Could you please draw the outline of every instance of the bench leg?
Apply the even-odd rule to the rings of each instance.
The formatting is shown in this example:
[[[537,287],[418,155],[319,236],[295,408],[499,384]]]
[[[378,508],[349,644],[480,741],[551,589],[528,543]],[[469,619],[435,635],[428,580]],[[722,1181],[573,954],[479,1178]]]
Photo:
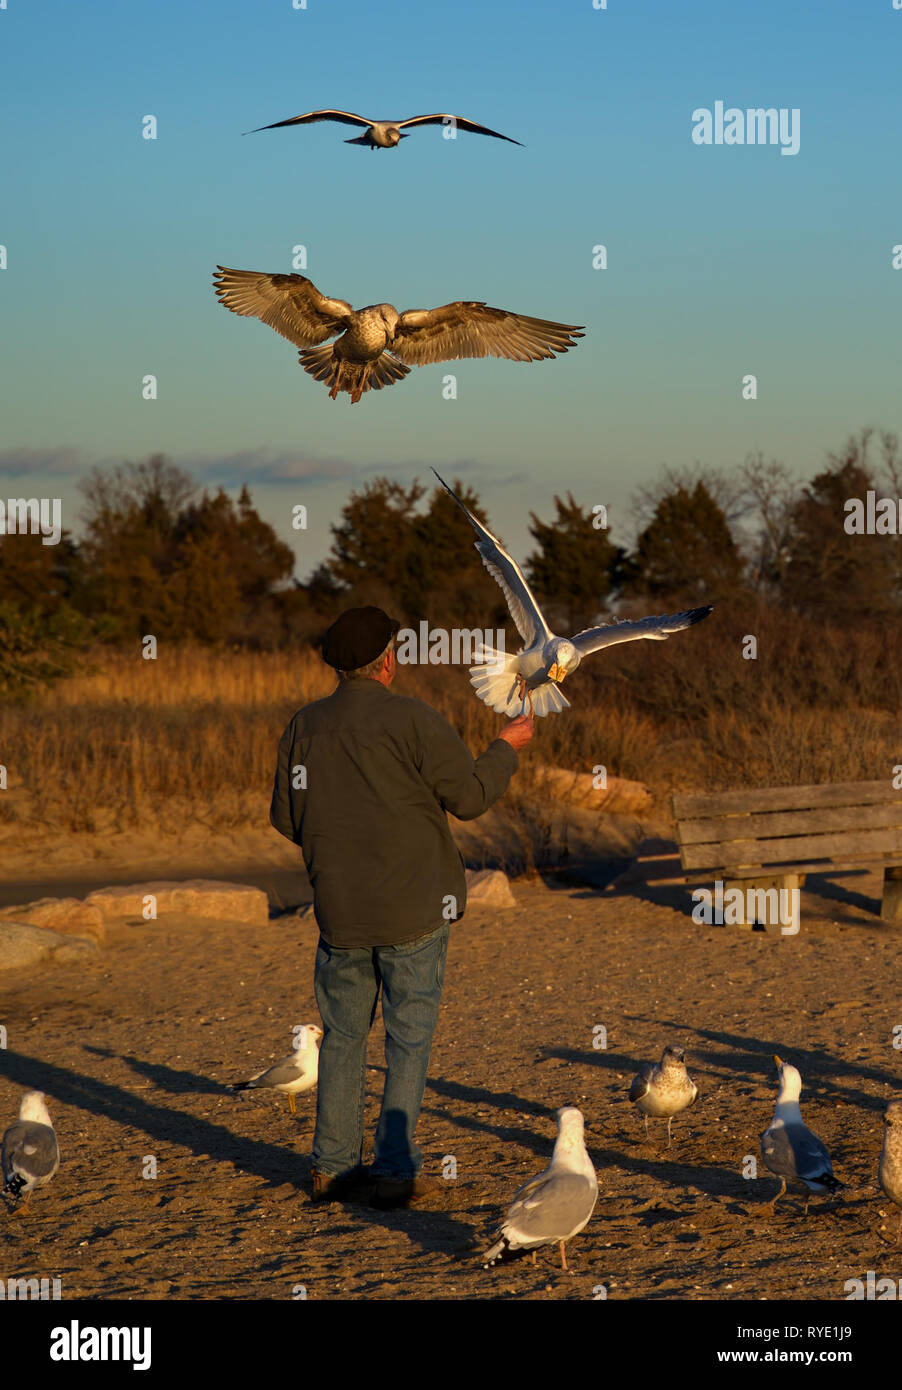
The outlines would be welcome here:
[[[724,884],[724,915],[732,924],[750,930],[756,923],[764,926],[767,933],[777,936],[797,934],[800,916],[793,917],[793,903],[798,901],[789,895],[799,892],[805,880],[805,874],[786,873],[751,879],[727,880]],[[727,898],[731,890],[738,890],[742,897]],[[734,903],[727,916],[729,901]]]
[[[881,915],[882,920],[902,926],[902,865],[885,868]]]

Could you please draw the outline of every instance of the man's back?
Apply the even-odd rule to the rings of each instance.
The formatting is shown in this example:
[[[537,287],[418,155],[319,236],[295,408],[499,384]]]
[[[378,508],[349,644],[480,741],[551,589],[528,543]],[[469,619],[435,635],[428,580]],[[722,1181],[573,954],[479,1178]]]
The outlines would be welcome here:
[[[519,761],[510,744],[499,738],[475,761],[451,725],[424,702],[396,695],[377,680],[359,678],[341,682],[333,694],[299,710],[282,735],[270,817],[275,828],[300,845],[314,890],[317,920],[323,937],[334,947],[394,944],[421,936],[464,911],[466,897],[463,864],[447,825],[446,810],[464,820],[479,816],[503,793]],[[455,899],[450,912],[446,911],[448,897]]]

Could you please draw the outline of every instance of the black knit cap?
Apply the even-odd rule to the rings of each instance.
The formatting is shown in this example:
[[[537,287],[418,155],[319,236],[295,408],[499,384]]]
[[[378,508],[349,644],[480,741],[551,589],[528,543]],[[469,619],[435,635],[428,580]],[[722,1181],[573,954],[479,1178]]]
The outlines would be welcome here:
[[[380,608],[372,606],[347,609],[328,629],[322,641],[321,650],[324,661],[335,669],[341,671],[351,671],[356,670],[374,660],[385,650],[390,640],[400,629],[400,622],[391,618]]]

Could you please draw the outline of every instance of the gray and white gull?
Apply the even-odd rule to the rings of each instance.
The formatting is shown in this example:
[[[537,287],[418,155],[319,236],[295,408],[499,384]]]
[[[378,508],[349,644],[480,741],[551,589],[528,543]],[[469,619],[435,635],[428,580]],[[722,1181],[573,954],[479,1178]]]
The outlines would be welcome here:
[[[484,646],[482,650],[483,664],[469,668],[470,681],[480,699],[497,712],[511,718],[526,712],[527,700],[532,713],[541,717],[570,706],[559,687],[565,678],[577,669],[584,657],[611,645],[638,639],[662,640],[703,620],[712,612],[713,604],[674,614],[618,622],[584,630],[569,639],[552,633],[522,571],[497,537],[469,511],[454,490],[432,469],[441,485],[459,506],[480,538],[474,544],[486,568],[502,589],[512,619],[525,645],[515,654]]]
[[[846,1185],[834,1177],[830,1155],[824,1144],[803,1122],[799,1102],[802,1085],[800,1072],[775,1054],[773,1059],[777,1068],[780,1088],[773,1119],[761,1137],[761,1151],[766,1167],[781,1179],[781,1186],[771,1204],[772,1210],[786,1191],[788,1182],[804,1184],[806,1188],[804,1214],[807,1215],[811,1194],[834,1193]]]
[[[486,1269],[503,1258],[531,1251],[535,1264],[535,1249],[545,1245],[559,1245],[563,1270],[567,1269],[565,1243],[585,1227],[591,1216],[597,1200],[597,1177],[584,1143],[584,1120],[581,1111],[574,1107],[563,1107],[556,1112],[558,1133],[550,1164],[543,1173],[523,1186],[516,1194],[495,1242],[482,1258]]]
[[[299,1028],[298,1046],[294,1052],[248,1079],[232,1084],[232,1091],[239,1092],[249,1089],[272,1088],[288,1096],[290,1113],[296,1114],[295,1096],[316,1086],[318,1078],[319,1042],[323,1036],[323,1029],[314,1024],[306,1024]]]
[[[57,1138],[43,1092],[31,1091],[24,1095],[20,1107],[18,1120],[4,1132],[0,1146],[0,1162],[2,1166],[3,1192],[11,1194],[15,1203],[24,1195],[23,1212],[34,1191],[50,1182],[59,1168],[60,1158]]]

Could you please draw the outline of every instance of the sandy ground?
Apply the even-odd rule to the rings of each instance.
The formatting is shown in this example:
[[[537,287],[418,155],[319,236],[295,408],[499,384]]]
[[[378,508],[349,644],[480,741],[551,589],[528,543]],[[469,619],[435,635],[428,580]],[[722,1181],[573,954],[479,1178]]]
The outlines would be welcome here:
[[[26,1086],[46,1090],[63,1154],[62,1170],[24,1216],[0,1214],[3,1277],[58,1277],[64,1298],[292,1299],[303,1285],[308,1299],[591,1299],[604,1289],[608,1299],[844,1299],[844,1281],[867,1273],[902,1278],[902,1249],[891,1249],[898,1215],[875,1188],[883,1103],[902,1089],[892,1027],[902,1022],[899,963],[902,935],[874,917],[877,877],[804,894],[802,932],[786,938],[691,922],[687,890],[640,884],[603,893],[517,881],[517,910],[472,912],[453,931],[443,1008],[418,1135],[432,1175],[453,1155],[458,1172],[424,1208],[385,1214],[361,1204],[311,1206],[307,1191],[315,1099],[303,1096],[293,1119],[284,1099],[263,1093],[234,1096],[225,1086],[289,1050],[291,1026],[317,1018],[311,987],[316,929],[284,915],[261,929],[174,919],[123,927],[90,964],[2,977],[7,1050],[0,1053],[0,1121],[9,1123]],[[516,1187],[545,1167],[554,1139],[554,1109],[567,1102],[582,1107],[601,1191],[593,1220],[569,1246],[567,1274],[552,1249],[484,1271],[478,1259]],[[746,1179],[742,1170],[773,1110],[775,1050],[801,1068],[803,1114],[827,1144],[849,1191],[832,1211],[787,1199],[770,1215],[774,1178]],[[682,1044],[701,1093],[697,1106],[674,1122],[674,1146],[667,1151],[665,1125],[653,1125],[650,1142],[625,1094],[638,1061],[657,1057],[668,1040]],[[382,1080],[382,1029],[378,1021],[371,1037],[367,1128],[372,1135]],[[607,1029],[607,1048],[592,1047],[596,1024]]]

